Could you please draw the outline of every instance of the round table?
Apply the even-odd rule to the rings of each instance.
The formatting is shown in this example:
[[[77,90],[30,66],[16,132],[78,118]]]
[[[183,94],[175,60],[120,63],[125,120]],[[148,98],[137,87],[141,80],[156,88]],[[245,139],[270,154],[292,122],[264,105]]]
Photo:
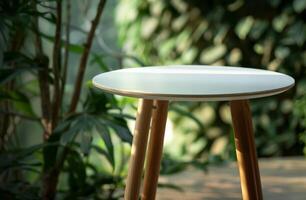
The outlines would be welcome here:
[[[107,92],[125,96],[140,98],[137,114],[127,180],[125,191],[125,200],[137,200],[139,196],[143,167],[145,158],[146,162],[143,185],[143,190],[141,194],[142,199],[155,199],[163,147],[164,134],[167,116],[169,101],[229,101],[230,106],[235,137],[236,152],[240,176],[242,195],[244,200],[251,199],[262,199],[262,193],[260,177],[252,127],[252,120],[249,106],[248,99],[263,97],[277,94],[286,91],[294,85],[294,79],[287,75],[271,71],[247,68],[219,66],[189,65],[175,65],[171,66],[160,66],[133,68],[117,70],[100,74],[93,78],[93,84],[97,87]]]

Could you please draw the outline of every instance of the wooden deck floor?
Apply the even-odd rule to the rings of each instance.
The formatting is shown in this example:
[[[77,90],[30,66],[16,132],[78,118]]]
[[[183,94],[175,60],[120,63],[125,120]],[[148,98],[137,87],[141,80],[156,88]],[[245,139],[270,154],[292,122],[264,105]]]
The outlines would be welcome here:
[[[201,199],[210,200],[215,200],[219,199],[226,200],[242,199],[241,194],[239,177],[239,173],[235,163],[225,165],[216,167],[216,166],[209,168],[209,172],[206,174],[196,169],[192,168],[178,174],[170,176],[164,176],[160,177],[160,183],[168,183],[175,184],[185,190],[182,192],[171,189],[159,188],[157,194],[157,199],[162,200],[203,200]],[[306,200],[306,158],[287,158],[285,159],[264,159],[260,160],[259,164],[264,195],[264,199],[273,200]]]

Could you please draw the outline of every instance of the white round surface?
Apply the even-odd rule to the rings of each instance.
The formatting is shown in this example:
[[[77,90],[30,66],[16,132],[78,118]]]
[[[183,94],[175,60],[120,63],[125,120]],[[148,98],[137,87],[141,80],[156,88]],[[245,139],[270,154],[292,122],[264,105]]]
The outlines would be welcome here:
[[[93,84],[97,87],[107,92],[120,95],[148,99],[171,100],[186,100],[190,101],[197,100],[229,100],[248,99],[274,95],[285,91],[294,85],[294,79],[287,75],[271,71],[238,67],[213,66],[193,65],[188,66],[184,65],[180,66],[163,66],[149,67],[131,68],[112,71],[100,74],[93,78]]]

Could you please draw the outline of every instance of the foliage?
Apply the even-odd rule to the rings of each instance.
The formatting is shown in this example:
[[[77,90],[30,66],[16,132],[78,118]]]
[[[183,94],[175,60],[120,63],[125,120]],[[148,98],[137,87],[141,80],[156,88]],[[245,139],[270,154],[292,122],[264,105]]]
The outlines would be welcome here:
[[[203,1],[121,0],[119,11],[120,39],[129,52],[134,52],[139,58],[122,52],[117,53],[107,48],[102,54],[91,49],[92,44],[105,47],[100,36],[93,41],[100,17],[105,17],[104,0],[90,1],[51,0],[1,0],[0,5],[0,180],[0,199],[92,199],[117,199],[122,197],[126,170],[127,154],[132,137],[127,125],[127,119],[134,119],[121,108],[132,106],[130,101],[97,91],[89,84],[84,84],[83,79],[88,66],[99,71],[107,71],[111,69],[105,60],[109,57],[121,63],[126,58],[140,65],[150,64],[191,63],[256,66],[288,73],[296,78],[297,85],[287,93],[273,98],[253,101],[253,109],[259,152],[260,156],[301,154],[302,145],[298,143],[298,134],[301,133],[301,139],[305,144],[305,101],[303,96],[306,88],[305,75],[305,3],[301,0],[287,2],[275,1],[260,1],[255,4],[248,1]],[[161,174],[172,174],[185,169],[189,164],[205,170],[207,164],[221,162],[224,158],[233,157],[233,143],[227,105],[223,103],[171,103],[171,117],[175,125],[176,132],[185,134],[178,150],[174,148],[180,159],[165,154],[161,170]],[[76,13],[85,21],[77,24],[71,13]],[[76,33],[82,35],[80,41],[69,37]],[[161,185],[179,190],[176,185]],[[88,13],[90,5],[97,11]],[[28,138],[34,141],[29,145],[25,144]],[[294,115],[291,111],[293,106],[297,109]],[[32,134],[39,131],[39,139]],[[292,98],[300,100],[293,104]],[[220,145],[226,146],[216,152]]]
[[[295,110],[295,114],[300,117],[302,121],[301,125],[304,129],[304,132],[301,132],[300,135],[300,139],[305,145],[306,143],[306,129],[305,131],[306,125],[306,96],[302,97],[304,98],[299,99],[294,103],[296,103]],[[304,147],[304,153],[306,156],[306,144]]]
[[[71,26],[71,9],[76,9],[76,6],[72,6],[70,0],[34,0],[30,1],[22,0],[6,0],[0,2],[0,42],[1,46],[0,79],[0,132],[0,199],[52,199],[56,198],[65,199],[116,199],[122,196],[125,159],[118,163],[114,141],[120,146],[131,143],[132,136],[127,125],[127,119],[131,117],[123,112],[114,96],[96,91],[91,84],[83,84],[83,73],[79,73],[74,85],[81,85],[74,88],[74,95],[71,101],[71,91],[67,91],[69,68],[69,56],[75,56],[80,59],[79,67],[85,71],[90,50],[96,27],[90,27],[89,33],[85,32],[87,39],[84,45],[74,44],[70,42]],[[24,145],[24,141],[37,125],[41,136],[39,144]],[[103,61],[104,57],[92,52],[94,58],[89,64],[105,71],[109,69]],[[97,27],[102,13],[105,1],[99,0],[96,15],[93,20]],[[55,31],[46,33],[43,25]],[[22,130],[25,123],[34,128]],[[124,159],[125,154],[123,150],[120,156]],[[78,107],[73,108],[72,103]]]
[[[0,187],[0,199],[118,199],[123,196],[124,184],[124,178],[127,172],[127,163],[132,137],[127,124],[128,120],[134,120],[134,117],[126,113],[125,109],[135,111],[132,100],[117,98],[112,95],[95,90],[90,82],[84,84],[83,80],[88,73],[86,68],[91,67],[88,71],[92,74],[113,69],[109,67],[108,59],[122,64],[123,57],[129,59],[143,66],[144,64],[140,59],[122,52],[118,53],[107,47],[100,35],[94,41],[94,37],[99,32],[98,28],[100,17],[109,17],[113,12],[103,8],[106,1],[102,0],[83,2],[79,1],[73,4],[71,0],[19,0],[9,1],[0,1],[0,117]],[[162,173],[170,174],[183,170],[186,165],[168,158],[163,161]],[[77,39],[84,40],[84,44],[74,38],[76,33],[81,34]],[[95,9],[97,13],[88,13],[90,6]],[[73,19],[81,13],[82,17],[79,22]],[[94,45],[98,46],[102,53],[90,47]],[[164,187],[179,188],[173,185],[162,185]],[[86,29],[84,25],[92,25]]]
[[[298,135],[305,130],[302,119],[292,112],[294,105],[293,99],[299,98],[305,94],[306,88],[305,70],[306,62],[306,26],[305,22],[306,8],[306,3],[302,0],[287,1],[277,0],[270,1],[266,0],[257,1],[231,0],[224,1],[176,0],[169,1],[159,0],[155,1],[147,0],[121,0],[117,10],[117,22],[120,30],[119,35],[121,43],[128,52],[133,52],[148,63],[153,65],[176,64],[195,64],[228,65],[254,67],[282,72],[293,76],[297,83],[290,91],[277,96],[251,101],[253,113],[257,147],[259,156],[292,155],[301,155],[302,147]],[[222,158],[233,158],[233,140],[231,132],[229,109],[225,101],[218,103],[178,103],[173,109],[182,113],[192,113],[197,118],[193,126],[185,118],[176,115],[172,117],[175,123],[177,132],[183,132],[185,140],[181,142],[180,148],[175,150],[184,156],[188,155],[192,158],[202,158],[209,159],[213,154]]]

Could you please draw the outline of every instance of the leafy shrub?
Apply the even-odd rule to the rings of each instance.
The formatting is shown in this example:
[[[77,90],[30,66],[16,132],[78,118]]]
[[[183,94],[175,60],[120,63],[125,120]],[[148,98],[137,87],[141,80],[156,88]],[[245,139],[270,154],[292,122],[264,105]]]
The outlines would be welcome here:
[[[295,77],[296,85],[286,93],[272,97],[252,100],[252,107],[256,138],[256,142],[259,156],[277,156],[300,155],[302,151],[302,145],[297,134],[304,131],[303,120],[292,112],[294,105],[294,99],[299,98],[305,94],[306,88],[305,76],[306,56],[305,46],[306,34],[306,3],[302,0],[287,1],[277,0],[248,1],[238,0],[219,1],[213,0],[206,1],[192,0],[153,1],[149,0],[121,0],[117,8],[117,22],[120,30],[119,35],[122,46],[129,52],[133,52],[150,65],[179,64],[193,64],[230,65],[265,69],[282,72]],[[224,102],[217,103],[178,103],[180,111],[186,113],[193,112],[199,122],[205,125],[187,128],[183,118],[179,116],[174,117],[178,132],[183,129],[184,138],[192,138],[183,142],[178,151],[183,155],[200,158],[204,156],[207,160],[212,154],[216,146],[223,146],[221,152],[217,152],[216,156],[223,158],[233,158],[233,139],[230,134],[231,130],[228,105]],[[193,152],[192,144],[200,144]]]
[[[70,35],[72,31],[71,20],[71,11],[77,7],[69,0],[64,1],[58,0],[5,0],[0,2],[0,42],[1,46],[0,91],[0,160],[0,199],[73,199],[117,199],[123,195],[123,179],[125,172],[126,152],[124,148],[124,143],[131,144],[132,136],[127,125],[127,119],[131,117],[123,112],[114,96],[95,91],[91,84],[84,84],[83,80],[89,57],[93,60],[89,64],[105,71],[110,70],[103,61],[103,57],[90,51],[97,26],[103,11],[105,0],[99,0],[88,32],[78,27],[86,37],[84,45],[71,42]],[[69,70],[72,55],[81,60],[76,63],[78,71],[73,80],[72,90],[69,90],[68,80],[71,70]],[[29,136],[38,130],[40,138]],[[37,142],[31,142],[30,146],[25,144],[28,138]],[[26,123],[31,128],[24,128]],[[46,27],[50,29],[55,31],[46,31]],[[115,150],[114,143],[118,146]]]

